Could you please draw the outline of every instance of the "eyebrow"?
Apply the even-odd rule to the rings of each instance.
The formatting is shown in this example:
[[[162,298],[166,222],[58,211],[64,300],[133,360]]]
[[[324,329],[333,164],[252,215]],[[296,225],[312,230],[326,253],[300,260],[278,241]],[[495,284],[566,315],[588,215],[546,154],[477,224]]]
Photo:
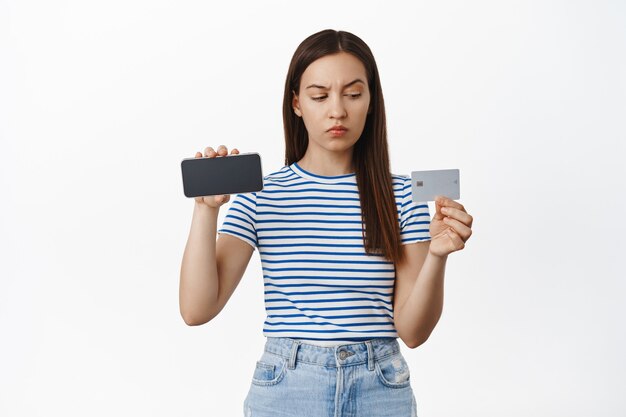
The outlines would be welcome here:
[[[356,79],[346,84],[343,88],[349,87],[350,86],[358,82],[360,82],[363,84],[365,84],[363,80],[359,79]],[[329,88],[327,87],[315,84],[312,84],[308,86],[304,89],[312,88],[327,89]]]

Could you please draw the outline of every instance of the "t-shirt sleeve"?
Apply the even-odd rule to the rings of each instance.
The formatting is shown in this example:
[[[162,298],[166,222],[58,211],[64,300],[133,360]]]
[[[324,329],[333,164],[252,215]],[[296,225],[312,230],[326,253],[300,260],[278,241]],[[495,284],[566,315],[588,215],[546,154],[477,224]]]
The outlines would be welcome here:
[[[245,193],[235,195],[220,228],[218,229],[218,233],[225,233],[239,238],[251,245],[255,249],[257,245],[256,220],[256,193]]]
[[[407,244],[430,240],[431,238],[429,230],[431,217],[429,211],[428,202],[416,202],[412,201],[411,178],[405,175],[404,180],[404,184],[402,192],[400,221],[401,237],[401,244]]]

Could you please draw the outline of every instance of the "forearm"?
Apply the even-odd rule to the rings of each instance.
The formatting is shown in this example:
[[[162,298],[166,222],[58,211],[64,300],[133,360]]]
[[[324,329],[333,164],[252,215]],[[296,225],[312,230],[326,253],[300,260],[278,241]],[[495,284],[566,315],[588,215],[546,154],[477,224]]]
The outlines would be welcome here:
[[[443,307],[445,264],[446,266],[447,256],[441,257],[433,255],[429,252],[425,260],[407,300],[394,313],[394,321],[396,329],[400,337],[408,346],[413,348],[418,346],[427,340],[437,323],[441,315]]]
[[[217,300],[219,287],[216,257],[216,245],[217,223],[219,208],[212,208],[205,205],[196,203],[194,209],[191,228],[183,256],[180,274],[179,301],[181,314],[186,323],[191,325],[205,323],[211,319],[212,309]]]

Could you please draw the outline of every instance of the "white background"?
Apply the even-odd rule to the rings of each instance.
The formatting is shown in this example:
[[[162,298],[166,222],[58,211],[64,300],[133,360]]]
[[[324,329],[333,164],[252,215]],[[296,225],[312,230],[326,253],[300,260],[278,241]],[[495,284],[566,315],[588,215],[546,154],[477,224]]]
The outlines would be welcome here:
[[[479,416],[617,416],[626,414],[626,359],[624,252],[626,97],[626,3],[619,1],[439,1],[395,6],[393,2],[299,2],[117,1],[0,1],[0,416],[240,416],[256,360],[262,354],[263,290],[258,251],[226,309],[212,322],[198,327],[185,326],[178,309],[179,270],[194,203],[183,196],[180,161],[211,144],[262,154],[265,174],[283,167],[282,92],[289,61],[299,42],[326,27],[354,32],[369,44],[378,63],[386,103],[392,171],[403,175],[419,169],[461,169],[461,202],[474,218],[474,234],[464,250],[450,255],[446,271],[444,315],[428,341],[414,350],[401,345],[409,364],[420,417]]]

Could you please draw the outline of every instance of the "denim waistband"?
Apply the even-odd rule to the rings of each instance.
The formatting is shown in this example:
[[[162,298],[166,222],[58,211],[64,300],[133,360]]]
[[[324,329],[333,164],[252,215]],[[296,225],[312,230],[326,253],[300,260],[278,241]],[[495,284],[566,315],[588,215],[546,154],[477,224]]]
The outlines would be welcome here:
[[[281,356],[288,360],[288,367],[294,370],[296,363],[300,362],[329,367],[349,366],[367,363],[368,369],[373,370],[375,361],[400,352],[400,346],[396,338],[377,338],[359,342],[326,347],[309,344],[300,340],[286,337],[267,337],[264,350],[270,353]]]

